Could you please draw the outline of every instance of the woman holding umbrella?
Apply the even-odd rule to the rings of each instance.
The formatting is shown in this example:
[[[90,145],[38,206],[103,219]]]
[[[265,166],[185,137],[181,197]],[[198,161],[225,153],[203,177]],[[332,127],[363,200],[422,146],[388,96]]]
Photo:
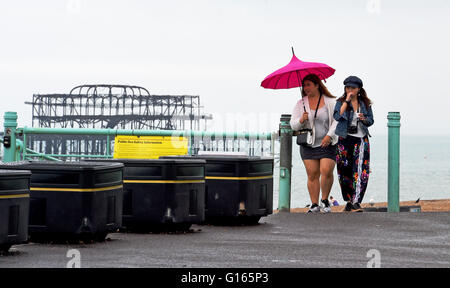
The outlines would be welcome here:
[[[297,103],[293,111],[290,124],[293,130],[299,130],[312,125],[313,135],[313,140],[311,146],[300,146],[300,153],[305,166],[308,178],[307,185],[312,204],[307,213],[315,213],[320,212],[319,201],[320,190],[322,190],[322,196],[323,212],[327,213],[331,212],[330,204],[328,199],[333,182],[333,171],[335,166],[337,137],[334,132],[336,128],[337,122],[333,119],[333,114],[336,102],[335,97],[328,90],[316,74],[310,74],[302,79],[302,98]]]
[[[334,118],[338,123],[335,133],[339,136],[337,154],[336,160],[337,164],[337,170],[342,193],[344,200],[347,201],[345,211],[352,212],[362,212],[361,204],[367,187],[369,175],[370,151],[370,147],[368,139],[369,133],[368,129],[374,122],[371,101],[363,87],[363,83],[361,79],[355,76],[350,76],[344,80],[345,90],[343,96],[338,99],[336,105],[334,112]]]
[[[311,147],[301,147],[301,155],[305,165],[308,177],[308,189],[312,204],[308,212],[320,212],[319,202],[320,188],[322,188],[322,202],[325,206],[323,212],[331,212],[328,198],[333,182],[333,170],[335,165],[336,155],[335,145],[337,142],[337,137],[334,133],[337,123],[333,117],[333,113],[336,102],[334,98],[321,81],[326,79],[334,74],[335,69],[323,63],[302,61],[296,57],[292,47],[292,57],[290,62],[286,65],[267,76],[261,83],[261,86],[268,89],[287,89],[299,87],[303,98],[296,105],[292,114],[290,123],[293,130],[299,130],[307,127],[313,129],[313,139]],[[308,127],[311,122],[314,121],[313,127]]]

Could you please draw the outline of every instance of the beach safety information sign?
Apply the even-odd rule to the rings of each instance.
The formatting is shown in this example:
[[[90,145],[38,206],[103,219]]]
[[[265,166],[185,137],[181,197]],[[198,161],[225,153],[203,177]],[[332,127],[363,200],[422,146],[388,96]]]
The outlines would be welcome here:
[[[118,135],[115,137],[114,152],[114,158],[118,159],[122,158],[135,159],[157,159],[161,156],[180,155],[188,155],[188,139],[184,137],[160,136],[134,136]]]

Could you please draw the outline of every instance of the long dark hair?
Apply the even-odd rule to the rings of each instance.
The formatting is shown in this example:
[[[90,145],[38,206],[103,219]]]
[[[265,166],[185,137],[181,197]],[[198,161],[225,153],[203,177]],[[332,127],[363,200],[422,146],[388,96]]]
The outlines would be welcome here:
[[[357,96],[359,101],[361,101],[365,104],[366,108],[367,108],[372,105],[372,101],[368,98],[367,93],[364,88],[361,87],[359,91]],[[344,94],[336,101],[344,102],[346,98],[347,94],[346,96],[345,86],[344,88]],[[350,108],[350,104],[347,108],[348,109]]]
[[[309,81],[313,82],[315,85],[319,85],[319,93],[322,95],[324,95],[331,98],[336,98],[336,97],[332,95],[316,74],[309,74],[303,78],[302,83],[302,87],[304,87],[304,82],[308,80]],[[306,95],[302,88],[302,97],[305,97]]]

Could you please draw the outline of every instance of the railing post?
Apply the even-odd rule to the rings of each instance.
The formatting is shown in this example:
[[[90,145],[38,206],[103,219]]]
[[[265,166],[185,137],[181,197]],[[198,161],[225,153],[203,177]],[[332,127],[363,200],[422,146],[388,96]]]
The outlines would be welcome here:
[[[293,132],[291,128],[290,123],[291,115],[287,114],[283,114],[280,119],[279,133],[280,137],[280,176],[279,187],[279,203],[278,208],[280,212],[290,212],[291,184],[292,153],[292,140]]]
[[[26,133],[24,133],[23,136],[23,144],[22,159],[20,160],[26,160],[27,154],[26,156],[27,152],[27,140]]]
[[[388,212],[400,212],[399,201],[399,187],[400,181],[399,177],[400,159],[400,112],[389,112],[387,117],[388,121]]]
[[[16,150],[16,140],[17,118],[17,112],[5,112],[4,117],[4,136],[3,143],[4,147],[3,162],[10,162],[19,161],[19,159],[16,159],[17,155]]]
[[[106,148],[106,155],[109,157],[111,154],[111,150],[110,152],[111,147],[109,146],[111,146],[110,133],[110,129],[108,129],[107,139]]]
[[[193,135],[192,130],[190,130],[189,136],[186,134],[185,138],[189,137],[188,140],[188,155],[194,155],[195,153],[195,151],[194,147],[195,143],[194,134]]]

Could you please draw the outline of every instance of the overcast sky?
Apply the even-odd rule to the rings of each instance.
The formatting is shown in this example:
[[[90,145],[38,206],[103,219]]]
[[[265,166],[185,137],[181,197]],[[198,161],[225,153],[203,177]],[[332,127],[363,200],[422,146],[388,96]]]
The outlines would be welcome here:
[[[209,128],[216,130],[241,130],[276,131],[281,114],[290,114],[300,95],[299,89],[279,90],[264,89],[259,85],[265,76],[288,63],[291,58],[291,45],[300,60],[325,63],[336,69],[336,73],[328,79],[326,85],[333,94],[339,96],[343,93],[343,80],[350,75],[360,76],[373,103],[375,123],[371,130],[372,134],[387,134],[387,111],[401,111],[402,134],[450,134],[450,95],[448,82],[450,78],[450,0],[413,1],[387,0],[302,1],[298,0],[184,1],[160,1],[128,0],[118,1],[74,0],[0,1],[0,46],[1,124],[5,111],[17,111],[19,115],[19,126],[31,125],[31,107],[23,103],[31,100],[34,93],[68,93],[72,87],[82,84],[105,83],[139,85],[147,88],[151,94],[187,94],[200,96],[205,113],[212,113],[216,120]]]

